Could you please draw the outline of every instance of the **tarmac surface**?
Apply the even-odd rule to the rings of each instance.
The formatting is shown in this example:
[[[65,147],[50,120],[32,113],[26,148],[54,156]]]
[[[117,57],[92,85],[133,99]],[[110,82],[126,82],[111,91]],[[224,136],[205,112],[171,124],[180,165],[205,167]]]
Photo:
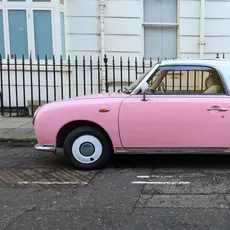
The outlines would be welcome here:
[[[155,156],[144,155],[140,156],[117,156],[104,169],[92,171],[79,171],[68,164],[62,156],[58,157],[51,153],[36,152],[31,143],[19,142],[11,143],[5,142],[0,144],[0,223],[1,229],[11,230],[16,229],[56,229],[91,229],[95,230],[110,229],[171,229],[229,229],[230,223],[230,156],[191,156],[187,155]]]

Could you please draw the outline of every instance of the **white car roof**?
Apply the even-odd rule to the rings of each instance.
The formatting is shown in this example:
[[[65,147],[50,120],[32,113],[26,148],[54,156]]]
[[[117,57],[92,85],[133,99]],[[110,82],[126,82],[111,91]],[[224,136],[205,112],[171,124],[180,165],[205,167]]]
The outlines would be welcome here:
[[[163,65],[174,65],[190,64],[197,65],[195,64],[201,65],[216,66],[218,68],[223,68],[224,66],[226,67],[230,67],[230,60],[228,59],[208,59],[200,58],[194,59],[196,58],[190,59],[191,58],[187,58],[185,59],[174,59],[162,60],[160,63],[161,67]]]

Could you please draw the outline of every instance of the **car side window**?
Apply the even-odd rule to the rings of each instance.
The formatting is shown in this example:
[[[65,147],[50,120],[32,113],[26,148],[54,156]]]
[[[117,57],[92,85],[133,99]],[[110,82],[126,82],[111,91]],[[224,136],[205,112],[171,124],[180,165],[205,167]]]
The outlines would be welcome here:
[[[219,73],[214,69],[209,67],[197,66],[164,66],[158,68],[156,72],[148,79],[149,89],[149,94],[225,94],[224,86],[221,79]]]

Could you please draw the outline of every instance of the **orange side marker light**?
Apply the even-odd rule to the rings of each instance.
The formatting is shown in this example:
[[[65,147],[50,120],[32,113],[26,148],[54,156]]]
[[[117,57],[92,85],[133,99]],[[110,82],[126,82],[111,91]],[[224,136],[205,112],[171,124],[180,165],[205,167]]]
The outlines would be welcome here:
[[[103,113],[111,111],[110,110],[105,108],[101,108],[100,110],[99,108],[99,112]]]

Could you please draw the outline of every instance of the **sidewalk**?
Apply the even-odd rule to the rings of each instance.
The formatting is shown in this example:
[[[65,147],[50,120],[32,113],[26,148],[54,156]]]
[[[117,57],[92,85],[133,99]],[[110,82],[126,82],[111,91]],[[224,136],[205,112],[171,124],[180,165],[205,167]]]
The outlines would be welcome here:
[[[21,141],[32,142],[36,141],[36,139],[33,128],[32,122],[32,118],[27,118],[29,117],[23,118],[19,118],[11,117],[13,118],[4,117],[0,116],[0,141]]]

